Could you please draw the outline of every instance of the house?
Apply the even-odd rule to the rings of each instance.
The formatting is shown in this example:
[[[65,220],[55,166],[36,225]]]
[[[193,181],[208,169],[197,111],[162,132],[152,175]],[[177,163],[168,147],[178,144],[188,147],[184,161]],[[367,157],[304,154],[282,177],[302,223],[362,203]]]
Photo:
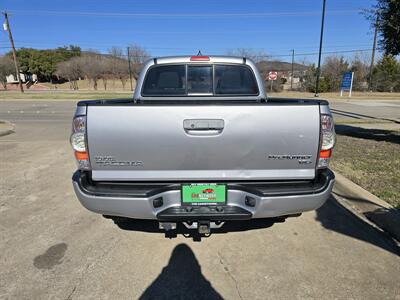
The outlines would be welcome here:
[[[38,78],[36,74],[28,74],[20,73],[20,76],[22,83],[33,82],[37,82]],[[12,84],[13,83],[18,83],[18,80],[14,74],[11,74],[6,77],[8,83]]]

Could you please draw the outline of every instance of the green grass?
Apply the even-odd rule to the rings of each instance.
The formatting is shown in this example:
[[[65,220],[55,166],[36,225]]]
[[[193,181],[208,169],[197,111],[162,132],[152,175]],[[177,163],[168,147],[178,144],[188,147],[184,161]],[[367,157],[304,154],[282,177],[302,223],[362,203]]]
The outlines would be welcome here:
[[[348,97],[348,93],[345,93],[343,97],[340,97],[340,92],[329,92],[325,93],[320,93],[317,99],[338,100],[348,101],[349,100],[364,100],[368,99],[375,100],[400,100],[400,93],[375,92],[353,92],[351,98]],[[276,93],[269,93],[267,88],[267,95],[273,97],[301,98],[308,98],[315,99],[314,93],[293,91],[284,91]]]
[[[331,163],[331,167],[373,194],[389,203],[400,210],[400,133],[391,131],[381,130],[363,130],[363,137],[357,137],[359,133],[342,132],[338,130],[340,134],[337,135],[337,142]],[[385,136],[388,137],[385,142]]]

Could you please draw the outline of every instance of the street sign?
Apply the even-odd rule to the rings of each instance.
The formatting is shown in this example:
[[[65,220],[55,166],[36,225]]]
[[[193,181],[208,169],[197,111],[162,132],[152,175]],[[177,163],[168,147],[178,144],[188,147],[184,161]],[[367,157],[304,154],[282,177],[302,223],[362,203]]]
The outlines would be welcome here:
[[[269,80],[273,81],[277,80],[278,76],[278,73],[274,71],[270,71],[272,72],[269,72],[268,79]]]
[[[352,88],[353,82],[354,72],[345,72],[343,75],[342,79],[341,88],[341,96],[343,95],[343,91],[349,91],[349,97],[351,97],[352,92]]]

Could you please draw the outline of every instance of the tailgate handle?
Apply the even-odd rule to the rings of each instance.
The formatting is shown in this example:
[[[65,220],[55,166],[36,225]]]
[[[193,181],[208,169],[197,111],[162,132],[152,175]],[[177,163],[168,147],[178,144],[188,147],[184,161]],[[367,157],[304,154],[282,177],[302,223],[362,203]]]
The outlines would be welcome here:
[[[224,128],[224,120],[222,119],[185,119],[183,122],[183,126],[185,131],[189,134],[196,135],[213,135],[220,134]]]

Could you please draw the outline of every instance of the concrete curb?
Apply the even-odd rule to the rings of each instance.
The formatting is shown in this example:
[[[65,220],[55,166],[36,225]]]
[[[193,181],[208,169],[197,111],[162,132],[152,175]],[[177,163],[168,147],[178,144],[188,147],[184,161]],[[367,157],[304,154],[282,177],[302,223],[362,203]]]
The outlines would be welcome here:
[[[15,132],[15,128],[14,124],[11,123],[7,121],[1,120],[0,121],[0,137],[8,135]]]
[[[335,172],[336,181],[333,189],[333,193],[336,199],[345,207],[358,217],[367,222],[379,228],[387,233],[399,242],[400,242],[400,211],[392,207],[391,205],[377,197],[337,172]]]

